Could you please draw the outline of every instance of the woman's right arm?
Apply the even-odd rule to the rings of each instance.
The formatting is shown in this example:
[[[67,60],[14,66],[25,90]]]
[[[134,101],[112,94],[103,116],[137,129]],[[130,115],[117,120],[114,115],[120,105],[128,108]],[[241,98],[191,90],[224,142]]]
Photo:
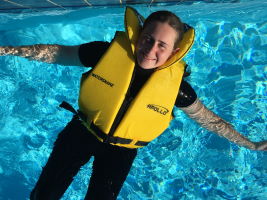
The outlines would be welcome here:
[[[108,48],[110,44],[109,42],[96,41],[88,43],[80,45],[71,46],[42,44],[23,46],[15,46],[17,47],[9,46],[0,46],[0,56],[11,55],[18,56],[26,58],[30,60],[34,60],[49,63],[58,64],[66,66],[76,66],[91,67],[95,66],[98,61]]]
[[[54,45],[36,44],[38,45],[16,46],[18,47],[8,46],[0,46],[0,56],[9,55],[19,56],[22,57],[26,58],[30,60],[34,60],[43,62],[50,63],[58,64],[68,66],[83,66],[81,62],[80,61],[78,52],[79,48],[79,44],[78,46],[72,46]]]
[[[235,130],[232,125],[225,121],[201,103],[193,89],[187,82],[183,81],[181,85],[178,97],[176,101],[176,105],[187,114],[190,118],[194,120],[203,127],[210,131],[215,133],[220,136],[225,138],[234,143],[238,145],[243,146],[249,149],[267,151],[267,141],[255,142],[250,141],[250,140]]]

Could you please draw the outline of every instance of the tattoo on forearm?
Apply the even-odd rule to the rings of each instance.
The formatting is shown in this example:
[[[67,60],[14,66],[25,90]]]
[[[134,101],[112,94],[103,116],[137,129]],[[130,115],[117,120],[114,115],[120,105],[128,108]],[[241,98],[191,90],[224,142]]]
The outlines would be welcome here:
[[[10,46],[0,47],[0,55],[11,55],[18,56],[26,58],[30,60],[35,60],[44,62],[49,63],[54,63],[56,60],[58,56],[60,48],[62,48],[58,45],[32,45],[30,46],[22,46],[14,47]]]
[[[214,113],[208,109],[197,99],[193,104],[187,107],[181,108],[189,117],[193,119],[203,127],[209,130],[210,131],[217,133],[218,135],[226,138],[232,142],[233,142],[241,146],[244,146],[250,149],[255,149],[255,145],[249,140],[245,137],[239,133],[228,123],[222,119]]]

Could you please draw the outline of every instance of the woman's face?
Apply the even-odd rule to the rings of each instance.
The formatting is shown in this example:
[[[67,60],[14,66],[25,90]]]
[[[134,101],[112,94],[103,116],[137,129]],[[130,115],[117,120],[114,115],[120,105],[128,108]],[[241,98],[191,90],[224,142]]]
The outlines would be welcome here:
[[[174,49],[174,44],[179,34],[167,23],[163,23],[155,21],[147,25],[142,31],[137,43],[136,52],[136,58],[138,63],[141,68],[148,69],[156,68],[162,65],[175,53],[180,49]]]

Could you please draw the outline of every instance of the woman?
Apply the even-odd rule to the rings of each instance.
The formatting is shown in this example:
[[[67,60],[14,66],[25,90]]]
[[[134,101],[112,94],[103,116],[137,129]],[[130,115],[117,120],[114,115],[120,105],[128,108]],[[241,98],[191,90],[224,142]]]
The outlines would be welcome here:
[[[226,122],[205,107],[198,99],[196,94],[190,85],[182,79],[185,65],[181,60],[191,47],[193,42],[188,40],[192,39],[194,33],[192,28],[183,24],[177,16],[167,11],[159,11],[151,14],[145,21],[140,34],[136,20],[141,18],[134,9],[126,8],[126,27],[127,33],[118,33],[111,44],[106,42],[93,42],[79,46],[40,45],[17,47],[0,47],[0,55],[15,55],[50,63],[91,67],[94,69],[82,77],[79,101],[79,111],[77,112],[66,103],[61,106],[75,113],[73,118],[59,135],[55,143],[53,150],[31,195],[31,199],[58,199],[62,196],[81,167],[94,155],[93,171],[85,199],[116,199],[123,184],[129,172],[137,152],[137,148],[145,146],[166,129],[171,118],[173,105],[179,107],[202,126],[235,143],[253,150],[267,150],[267,141],[261,142],[252,142],[237,132]]]

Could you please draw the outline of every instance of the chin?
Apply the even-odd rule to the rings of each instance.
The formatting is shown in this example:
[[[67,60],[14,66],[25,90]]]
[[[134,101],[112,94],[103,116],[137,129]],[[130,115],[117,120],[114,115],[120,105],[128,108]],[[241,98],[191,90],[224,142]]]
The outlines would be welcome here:
[[[141,68],[146,69],[150,69],[157,68],[155,66],[143,65],[139,65]]]
[[[150,63],[139,63],[138,61],[138,64],[141,68],[146,69],[152,69],[158,67]]]
[[[154,66],[155,63],[152,63],[147,61],[143,59],[138,59],[137,57],[137,63],[141,68],[146,69],[150,69],[155,68],[155,64]]]

